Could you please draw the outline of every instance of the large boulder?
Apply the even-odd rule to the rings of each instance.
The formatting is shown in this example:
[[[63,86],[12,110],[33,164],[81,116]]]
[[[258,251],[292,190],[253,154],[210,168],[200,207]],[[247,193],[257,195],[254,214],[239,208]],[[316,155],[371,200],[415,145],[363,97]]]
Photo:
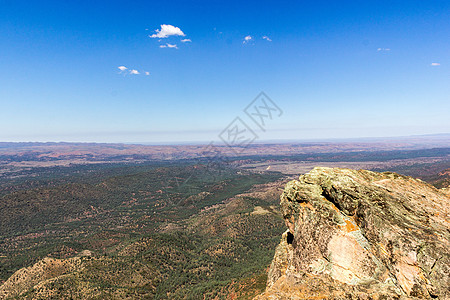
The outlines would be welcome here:
[[[450,299],[450,195],[419,180],[392,173],[378,173],[369,171],[332,168],[316,168],[287,184],[281,198],[281,206],[287,228],[277,249],[269,273],[266,292],[256,299],[394,299],[429,298]]]

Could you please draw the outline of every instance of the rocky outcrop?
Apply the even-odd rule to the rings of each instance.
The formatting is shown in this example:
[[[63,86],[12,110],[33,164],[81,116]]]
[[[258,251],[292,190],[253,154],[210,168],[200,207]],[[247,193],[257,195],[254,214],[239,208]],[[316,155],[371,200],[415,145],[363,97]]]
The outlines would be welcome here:
[[[450,299],[450,199],[447,191],[441,191],[419,180],[392,173],[378,173],[362,170],[358,171],[346,169],[316,168],[310,172],[287,184],[281,198],[281,207],[288,230],[283,235],[270,268],[266,292],[256,299],[400,299],[429,298]]]

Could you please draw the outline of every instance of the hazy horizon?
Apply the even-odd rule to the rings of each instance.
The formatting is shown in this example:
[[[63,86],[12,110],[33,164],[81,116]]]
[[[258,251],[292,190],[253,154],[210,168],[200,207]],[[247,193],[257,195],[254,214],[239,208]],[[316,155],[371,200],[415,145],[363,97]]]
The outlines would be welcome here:
[[[413,135],[399,136],[384,136],[362,137],[340,138],[322,138],[300,139],[262,139],[251,142],[253,144],[265,144],[310,143],[334,143],[357,142],[363,142],[392,141],[394,142],[404,140],[409,140],[411,141],[416,139],[420,140],[435,139],[433,140],[447,139],[450,137],[450,133],[438,133],[434,134]],[[212,142],[216,145],[226,145],[225,142],[217,139],[193,141],[173,141],[151,142],[141,141],[123,142],[119,141],[115,142],[87,141],[56,140],[35,140],[13,141],[8,141],[0,140],[0,143],[46,143],[82,143],[115,144],[138,145],[184,145],[206,145]]]

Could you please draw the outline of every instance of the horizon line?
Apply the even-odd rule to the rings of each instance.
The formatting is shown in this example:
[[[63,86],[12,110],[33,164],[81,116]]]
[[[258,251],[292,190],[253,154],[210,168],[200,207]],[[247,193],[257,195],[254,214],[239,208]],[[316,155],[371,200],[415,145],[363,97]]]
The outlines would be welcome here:
[[[337,138],[295,139],[266,139],[252,142],[252,144],[275,144],[298,143],[324,143],[347,142],[355,141],[366,142],[374,142],[378,140],[412,139],[423,138],[444,138],[448,137],[450,140],[450,133],[436,133],[432,134],[412,135],[388,136],[364,137],[341,137]],[[169,141],[165,142],[161,141],[157,142],[146,142],[142,141],[130,142],[106,142],[84,141],[66,141],[62,140],[56,141],[0,141],[0,144],[4,144],[8,143],[15,144],[108,144],[133,145],[152,146],[156,146],[199,145],[205,145],[213,143],[219,145],[228,145],[222,141],[207,140],[199,141]]]

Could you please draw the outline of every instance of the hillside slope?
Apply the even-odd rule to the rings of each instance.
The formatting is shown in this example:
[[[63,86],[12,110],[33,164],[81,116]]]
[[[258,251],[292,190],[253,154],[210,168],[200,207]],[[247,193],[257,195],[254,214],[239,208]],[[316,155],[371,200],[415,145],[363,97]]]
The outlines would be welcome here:
[[[243,299],[251,299],[256,295],[264,291],[267,275],[265,271],[270,264],[274,249],[278,242],[278,235],[285,230],[278,204],[280,191],[286,181],[275,181],[267,183],[254,185],[244,193],[235,195],[218,203],[204,207],[198,212],[183,218],[171,218],[169,222],[161,223],[155,232],[129,237],[113,243],[105,253],[90,246],[89,250],[79,251],[76,256],[67,258],[46,257],[39,261],[17,271],[0,286],[0,299],[204,299],[224,299],[228,297]],[[213,196],[212,192],[203,192],[185,199],[187,203],[199,204],[204,198]],[[104,236],[108,240],[119,239],[109,231],[103,231],[97,238]]]
[[[269,273],[266,292],[255,299],[392,299],[429,298],[450,299],[450,199],[447,191],[437,189],[419,180],[393,173],[378,173],[362,170],[358,171],[346,169],[317,168],[287,184],[281,198],[281,207],[288,230],[284,234],[275,254]]]

